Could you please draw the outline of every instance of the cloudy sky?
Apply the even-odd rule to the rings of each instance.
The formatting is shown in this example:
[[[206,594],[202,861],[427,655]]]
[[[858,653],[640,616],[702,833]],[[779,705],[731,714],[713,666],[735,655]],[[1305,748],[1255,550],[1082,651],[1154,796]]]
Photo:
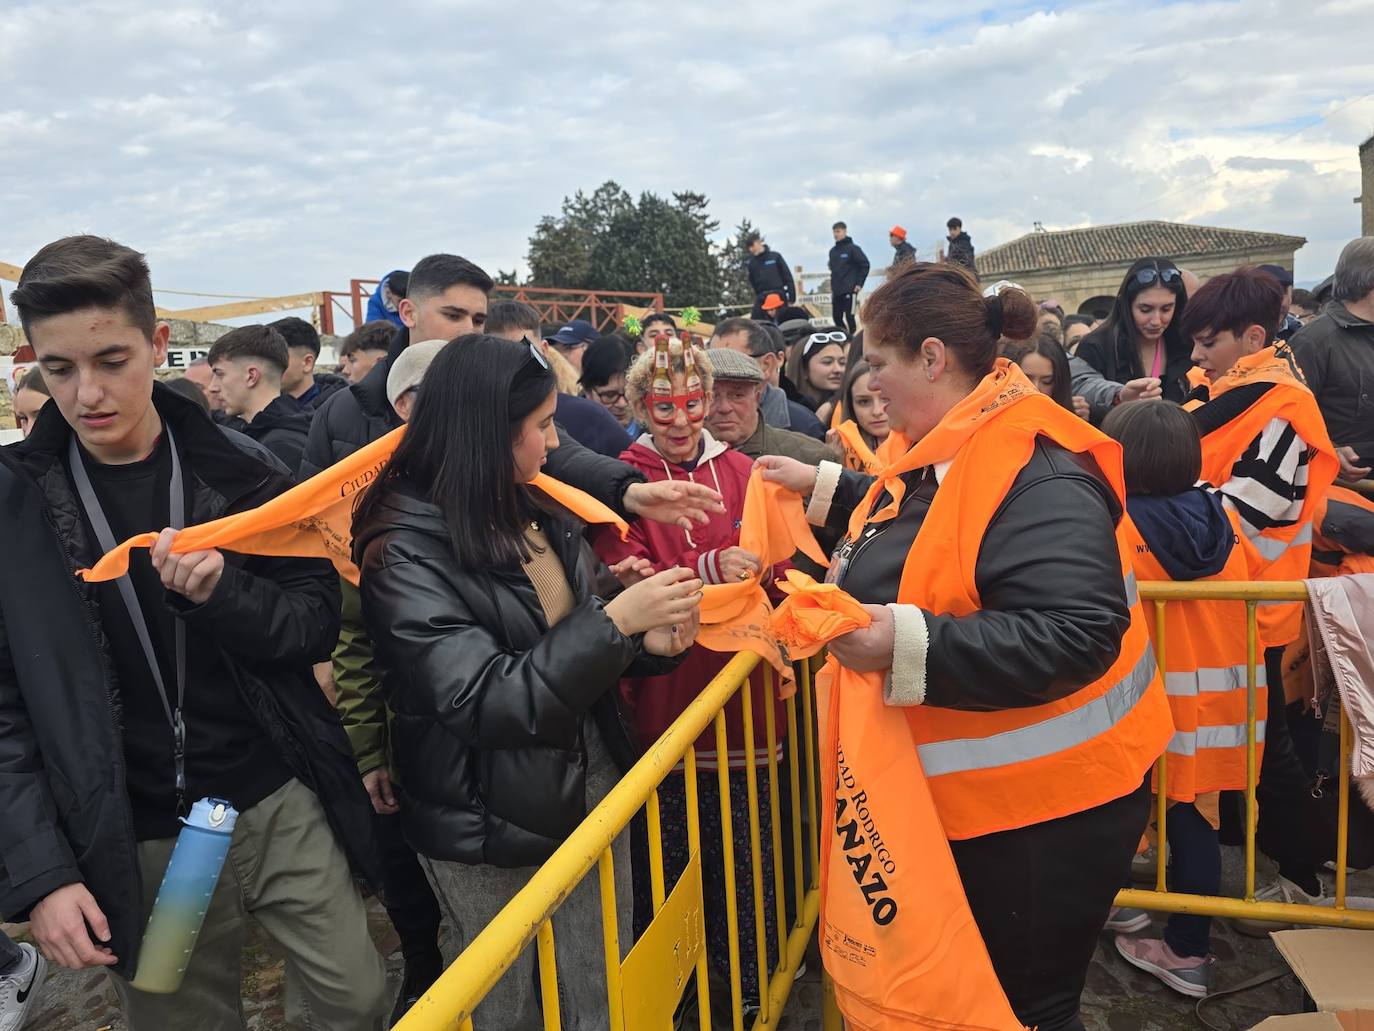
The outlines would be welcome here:
[[[885,258],[887,226],[900,221],[924,252],[952,213],[961,215],[980,250],[1030,230],[1159,218],[1299,234],[1310,241],[1297,255],[1299,281],[1324,277],[1359,226],[1357,143],[1374,132],[1374,0],[1185,2],[983,3],[954,0],[759,3],[513,2],[169,4],[4,1],[0,6],[0,261],[22,264],[44,241],[77,231],[107,234],[148,252],[158,286],[252,296],[346,287],[349,277],[373,277],[439,249],[460,252],[490,269],[523,267],[530,229],[568,193],[613,178],[632,192],[704,191],[724,227],[749,216],[791,263],[823,268],[831,221],[841,217],[871,254]]]

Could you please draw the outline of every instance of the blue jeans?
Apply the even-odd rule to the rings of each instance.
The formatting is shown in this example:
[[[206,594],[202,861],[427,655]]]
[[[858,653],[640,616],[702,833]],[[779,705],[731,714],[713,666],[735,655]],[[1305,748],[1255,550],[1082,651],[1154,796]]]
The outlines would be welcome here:
[[[1179,802],[1170,807],[1167,813],[1167,838],[1170,855],[1169,886],[1171,891],[1191,894],[1218,895],[1220,888],[1221,864],[1218,834],[1192,804]],[[1185,957],[1205,957],[1210,951],[1210,917],[1180,914],[1172,914],[1167,921],[1164,940],[1177,955]]]
[[[4,974],[18,968],[24,957],[22,950],[4,933],[0,931],[0,974]]]

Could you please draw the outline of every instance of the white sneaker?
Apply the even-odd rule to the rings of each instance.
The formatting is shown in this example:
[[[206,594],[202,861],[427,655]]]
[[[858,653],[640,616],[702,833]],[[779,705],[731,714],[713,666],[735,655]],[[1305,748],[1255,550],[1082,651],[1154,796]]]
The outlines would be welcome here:
[[[35,999],[46,972],[46,961],[33,945],[26,943],[16,943],[25,956],[16,969],[0,976],[0,1031],[17,1031],[24,1024],[26,1016]]]
[[[1134,856],[1131,863],[1131,877],[1134,884],[1152,886],[1156,883],[1157,857],[1157,846],[1151,845],[1145,851]],[[1166,866],[1167,864],[1168,853],[1166,849]]]
[[[1278,902],[1292,904],[1321,905],[1332,905],[1326,898],[1324,886],[1318,881],[1319,891],[1317,895],[1310,895],[1292,881],[1279,876],[1276,880],[1256,892],[1255,900],[1261,902]],[[1291,929],[1296,924],[1243,918],[1232,919],[1232,925],[1237,932],[1253,937],[1266,937],[1273,931]]]

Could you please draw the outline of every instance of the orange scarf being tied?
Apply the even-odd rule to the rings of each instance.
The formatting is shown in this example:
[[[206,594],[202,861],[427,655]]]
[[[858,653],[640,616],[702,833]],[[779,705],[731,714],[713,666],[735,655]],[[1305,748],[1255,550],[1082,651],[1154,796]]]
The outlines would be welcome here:
[[[254,509],[181,530],[171,549],[176,554],[219,548],[243,554],[330,559],[342,577],[357,586],[360,574],[352,559],[352,515],[359,494],[378,479],[398,445],[406,427],[398,428],[333,466]],[[761,571],[748,581],[704,587],[698,641],[714,651],[756,650],[782,673],[790,690],[790,669],[767,626],[772,609],[762,585],[772,566],[788,559],[799,549],[824,566],[827,560],[807,525],[800,497],[767,480],[756,469],[747,488],[739,546],[761,558]],[[541,473],[531,483],[586,523],[615,525],[624,538],[629,527],[617,514],[588,494]],[[138,534],[114,548],[81,576],[90,583],[113,580],[127,573],[130,550],[155,544],[157,532]]]
[[[343,577],[356,586],[360,575],[352,559],[352,511],[361,492],[378,479],[401,439],[406,427],[400,427],[318,474],[253,509],[181,530],[170,550],[177,555],[215,548],[246,554],[329,559]],[[610,509],[583,492],[541,473],[531,483],[587,523],[617,525],[622,537],[628,533],[628,525]],[[154,545],[159,534],[151,532],[134,536],[107,553],[90,569],[79,572],[89,583],[116,579],[127,572],[130,550]]]
[[[799,550],[823,566],[829,561],[820,548],[805,517],[801,497],[778,484],[764,479],[758,466],[752,471],[746,492],[739,547],[759,557],[762,566],[754,578],[736,583],[704,586],[700,611],[702,623],[696,640],[710,650],[729,653],[747,649],[754,650],[773,665],[783,677],[780,695],[785,698],[795,690],[790,663],[785,659],[769,626],[772,607],[762,584],[774,565],[788,560]]]
[[[848,1027],[857,1031],[895,1031],[917,1027],[945,1031],[1020,1031],[971,912],[903,710],[884,704],[882,672],[856,674],[830,657],[816,678],[821,766],[820,935],[822,957]],[[819,584],[795,569],[781,588],[791,596],[774,612],[772,627],[793,657],[812,656],[829,641],[872,622],[866,608],[834,584]]]

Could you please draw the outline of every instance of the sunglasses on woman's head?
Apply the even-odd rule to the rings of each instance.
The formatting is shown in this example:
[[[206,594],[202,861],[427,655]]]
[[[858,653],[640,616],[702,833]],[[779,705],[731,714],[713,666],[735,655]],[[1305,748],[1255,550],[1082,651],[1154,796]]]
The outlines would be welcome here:
[[[831,331],[833,332],[815,333],[811,334],[803,346],[802,355],[806,356],[815,346],[831,343],[843,344],[849,339],[846,333],[839,331]]]
[[[1154,267],[1140,269],[1136,272],[1134,277],[1137,283],[1143,286],[1152,285],[1157,282],[1171,284],[1181,279],[1181,271],[1174,267],[1159,268]]]
[[[531,358],[535,361],[546,371],[552,371],[546,355],[542,351],[536,343],[527,336],[522,338],[524,343],[528,346]]]

